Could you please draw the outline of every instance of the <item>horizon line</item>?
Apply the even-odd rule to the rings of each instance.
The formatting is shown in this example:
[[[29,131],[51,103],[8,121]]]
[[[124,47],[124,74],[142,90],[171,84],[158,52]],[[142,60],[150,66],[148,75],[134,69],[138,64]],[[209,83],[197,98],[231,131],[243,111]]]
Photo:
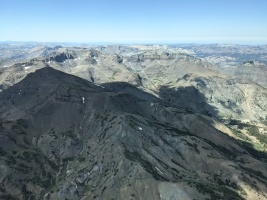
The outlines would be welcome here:
[[[179,44],[204,45],[240,45],[259,46],[263,46],[267,45],[267,41],[265,42],[242,42],[234,41],[236,42],[216,41],[40,41],[20,40],[0,40],[0,43],[47,43],[54,44],[52,43],[59,44],[57,43],[68,44],[91,44],[91,45],[95,44],[110,45],[108,44],[119,45],[174,45]]]

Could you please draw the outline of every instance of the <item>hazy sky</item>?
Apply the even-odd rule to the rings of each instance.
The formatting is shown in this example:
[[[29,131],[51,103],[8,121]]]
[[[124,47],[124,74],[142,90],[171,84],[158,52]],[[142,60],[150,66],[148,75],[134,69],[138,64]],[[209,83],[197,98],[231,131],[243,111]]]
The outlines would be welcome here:
[[[228,43],[267,44],[267,0],[0,0],[0,41],[12,40],[15,41],[43,41],[50,42],[56,41],[63,42],[108,42],[123,43],[127,42],[136,43],[179,43],[183,42],[218,43]]]

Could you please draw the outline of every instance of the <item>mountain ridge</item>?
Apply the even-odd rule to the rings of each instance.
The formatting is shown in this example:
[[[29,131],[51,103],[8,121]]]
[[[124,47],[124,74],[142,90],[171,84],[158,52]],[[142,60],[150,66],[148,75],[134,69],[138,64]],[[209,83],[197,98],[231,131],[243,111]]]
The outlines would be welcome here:
[[[46,67],[28,75],[25,79],[0,93],[0,97],[1,161],[1,198],[30,199],[159,199],[181,198],[186,199],[198,198],[251,199],[256,197],[260,199],[266,198],[266,179],[267,155],[256,151],[248,144],[233,138],[218,130],[215,126],[217,122],[207,116],[190,112],[182,108],[173,107],[127,83],[112,83],[99,86],[77,77]]]

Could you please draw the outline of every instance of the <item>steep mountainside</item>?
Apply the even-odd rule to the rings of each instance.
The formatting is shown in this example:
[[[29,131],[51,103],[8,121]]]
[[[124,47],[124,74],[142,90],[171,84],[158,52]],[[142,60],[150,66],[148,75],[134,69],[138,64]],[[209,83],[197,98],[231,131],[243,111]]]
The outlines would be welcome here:
[[[210,117],[199,114],[174,106],[163,98],[157,98],[126,83],[107,83],[99,86],[85,80],[56,70],[50,67],[45,67],[30,74],[23,80],[0,93],[0,152],[1,156],[0,165],[0,199],[7,199],[138,199],[267,199],[267,157],[266,153],[254,150],[250,144],[236,138],[231,130]],[[199,94],[198,100],[205,102],[205,98]]]

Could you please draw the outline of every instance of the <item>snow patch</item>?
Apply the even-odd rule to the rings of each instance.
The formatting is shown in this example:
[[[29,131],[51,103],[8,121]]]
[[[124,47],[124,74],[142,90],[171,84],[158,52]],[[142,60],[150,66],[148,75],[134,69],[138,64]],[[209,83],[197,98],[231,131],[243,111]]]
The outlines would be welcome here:
[[[83,105],[85,101],[85,99],[86,98],[82,97]]]
[[[105,87],[96,83],[94,84],[97,86],[102,88],[106,88]]]
[[[162,174],[163,174],[161,170],[159,168],[155,167],[156,170]]]
[[[138,127],[139,130],[143,130],[142,127]]]
[[[32,67],[24,67],[24,70],[30,69]]]

